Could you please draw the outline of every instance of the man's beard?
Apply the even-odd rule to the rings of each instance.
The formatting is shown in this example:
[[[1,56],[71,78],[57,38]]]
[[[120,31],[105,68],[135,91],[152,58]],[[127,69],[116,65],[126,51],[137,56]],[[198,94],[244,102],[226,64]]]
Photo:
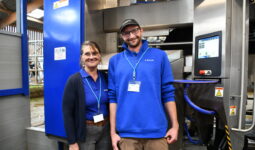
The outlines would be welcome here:
[[[142,38],[136,37],[135,40],[138,40],[137,43],[133,44],[135,45],[131,44],[131,41],[130,43],[131,40],[128,40],[127,45],[132,48],[135,48],[140,45],[141,39]]]

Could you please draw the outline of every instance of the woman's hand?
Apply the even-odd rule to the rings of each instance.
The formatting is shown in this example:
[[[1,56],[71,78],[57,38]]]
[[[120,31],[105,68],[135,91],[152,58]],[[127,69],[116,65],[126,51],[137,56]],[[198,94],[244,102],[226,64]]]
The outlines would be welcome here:
[[[79,148],[78,143],[73,143],[75,144],[70,144],[69,146],[69,150],[79,150]]]

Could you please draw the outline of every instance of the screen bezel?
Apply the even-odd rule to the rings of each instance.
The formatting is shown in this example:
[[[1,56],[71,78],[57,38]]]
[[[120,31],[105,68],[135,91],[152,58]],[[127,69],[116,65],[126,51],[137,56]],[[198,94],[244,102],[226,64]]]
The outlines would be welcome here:
[[[222,31],[218,31],[216,32],[210,33],[197,36],[196,38],[195,36],[195,61],[194,72],[195,76],[206,76],[210,77],[215,76],[219,76],[221,75],[221,71],[222,65],[221,67],[222,57]],[[199,40],[206,39],[206,38],[215,37],[215,36],[219,36],[219,55],[218,57],[204,58],[198,58],[198,44]],[[212,72],[212,74],[210,75],[203,75],[199,74],[200,69],[201,70],[211,70]]]

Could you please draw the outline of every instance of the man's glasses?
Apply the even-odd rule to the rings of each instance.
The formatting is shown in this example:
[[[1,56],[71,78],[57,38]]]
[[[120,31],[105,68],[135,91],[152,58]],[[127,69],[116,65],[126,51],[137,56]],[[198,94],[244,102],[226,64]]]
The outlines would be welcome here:
[[[92,52],[88,52],[81,54],[89,57],[92,56],[96,56],[100,53],[96,51]]]
[[[133,34],[135,35],[139,33],[137,32],[141,29],[140,28],[136,28],[134,29],[133,29],[129,31],[124,32],[120,33],[123,35],[121,36],[129,37],[131,32]]]

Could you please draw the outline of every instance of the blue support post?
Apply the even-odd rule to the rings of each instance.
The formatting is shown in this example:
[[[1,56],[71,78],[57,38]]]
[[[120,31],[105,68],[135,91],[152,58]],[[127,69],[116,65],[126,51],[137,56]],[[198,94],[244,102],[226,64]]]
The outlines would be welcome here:
[[[22,84],[23,94],[25,95],[29,95],[29,91],[28,68],[28,45],[27,28],[27,0],[21,0],[21,30],[22,52]]]
[[[56,0],[45,0],[44,3],[44,87],[45,121],[45,130],[46,134],[62,138],[66,137],[64,126],[62,111],[62,97],[66,81],[70,75],[76,72],[81,68],[79,63],[81,44],[84,39],[84,19],[85,14],[84,8],[85,4],[84,0],[70,0],[66,1]],[[61,52],[60,56],[58,52]]]

